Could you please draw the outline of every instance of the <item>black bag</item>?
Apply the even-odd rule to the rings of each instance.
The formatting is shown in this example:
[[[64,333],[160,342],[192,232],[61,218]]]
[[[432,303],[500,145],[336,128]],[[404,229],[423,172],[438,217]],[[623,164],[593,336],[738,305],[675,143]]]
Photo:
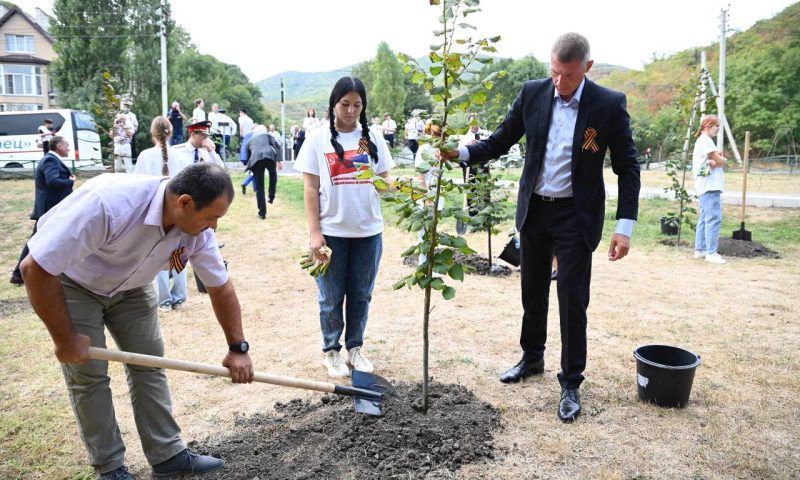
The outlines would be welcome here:
[[[517,242],[516,238],[512,236],[509,241],[505,246],[499,257],[502,260],[515,267],[520,267],[520,256],[519,249],[517,246]]]

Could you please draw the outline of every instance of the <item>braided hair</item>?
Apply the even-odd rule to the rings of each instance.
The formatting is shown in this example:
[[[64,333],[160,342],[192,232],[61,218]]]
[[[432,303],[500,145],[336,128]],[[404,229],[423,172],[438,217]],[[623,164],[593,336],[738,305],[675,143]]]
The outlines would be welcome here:
[[[153,119],[150,130],[153,140],[156,145],[160,146],[162,154],[162,176],[169,176],[168,159],[168,153],[167,146],[172,134],[172,126],[168,119],[164,116],[158,116]]]
[[[370,156],[374,162],[378,163],[378,155],[377,146],[371,141],[369,126],[366,115],[367,105],[367,98],[366,89],[363,83],[359,78],[352,76],[347,76],[339,79],[333,87],[329,100],[328,114],[329,120],[329,126],[331,134],[331,143],[338,157],[340,162],[344,162],[344,150],[337,140],[338,133],[335,127],[335,114],[334,109],[336,104],[347,94],[354,91],[359,94],[362,104],[359,120],[362,128],[360,145],[365,143]]]

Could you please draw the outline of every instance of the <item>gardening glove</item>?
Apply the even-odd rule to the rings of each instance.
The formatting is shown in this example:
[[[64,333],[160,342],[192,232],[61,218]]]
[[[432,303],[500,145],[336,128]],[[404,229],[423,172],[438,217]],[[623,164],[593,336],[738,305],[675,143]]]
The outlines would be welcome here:
[[[332,255],[332,250],[326,245],[321,246],[318,251],[325,256],[327,260],[323,261],[319,260],[312,250],[311,250],[303,256],[300,262],[301,268],[308,270],[310,275],[317,277],[326,273],[331,261]]]

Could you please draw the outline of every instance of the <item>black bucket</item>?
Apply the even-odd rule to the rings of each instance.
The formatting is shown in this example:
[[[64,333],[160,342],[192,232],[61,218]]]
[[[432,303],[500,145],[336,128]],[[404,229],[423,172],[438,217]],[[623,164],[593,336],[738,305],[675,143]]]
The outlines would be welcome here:
[[[638,348],[634,351],[637,368],[637,382],[639,398],[644,401],[653,403],[659,406],[671,408],[683,408],[688,403],[696,368],[701,362],[700,357],[692,352],[671,346],[661,345],[646,345]]]

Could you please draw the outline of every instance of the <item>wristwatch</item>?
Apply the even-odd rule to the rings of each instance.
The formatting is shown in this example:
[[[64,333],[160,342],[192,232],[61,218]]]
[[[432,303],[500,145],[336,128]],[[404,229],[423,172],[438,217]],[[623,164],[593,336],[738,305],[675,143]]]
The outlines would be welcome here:
[[[232,352],[239,353],[243,354],[249,352],[249,344],[245,339],[237,343],[229,345],[229,351]]]

